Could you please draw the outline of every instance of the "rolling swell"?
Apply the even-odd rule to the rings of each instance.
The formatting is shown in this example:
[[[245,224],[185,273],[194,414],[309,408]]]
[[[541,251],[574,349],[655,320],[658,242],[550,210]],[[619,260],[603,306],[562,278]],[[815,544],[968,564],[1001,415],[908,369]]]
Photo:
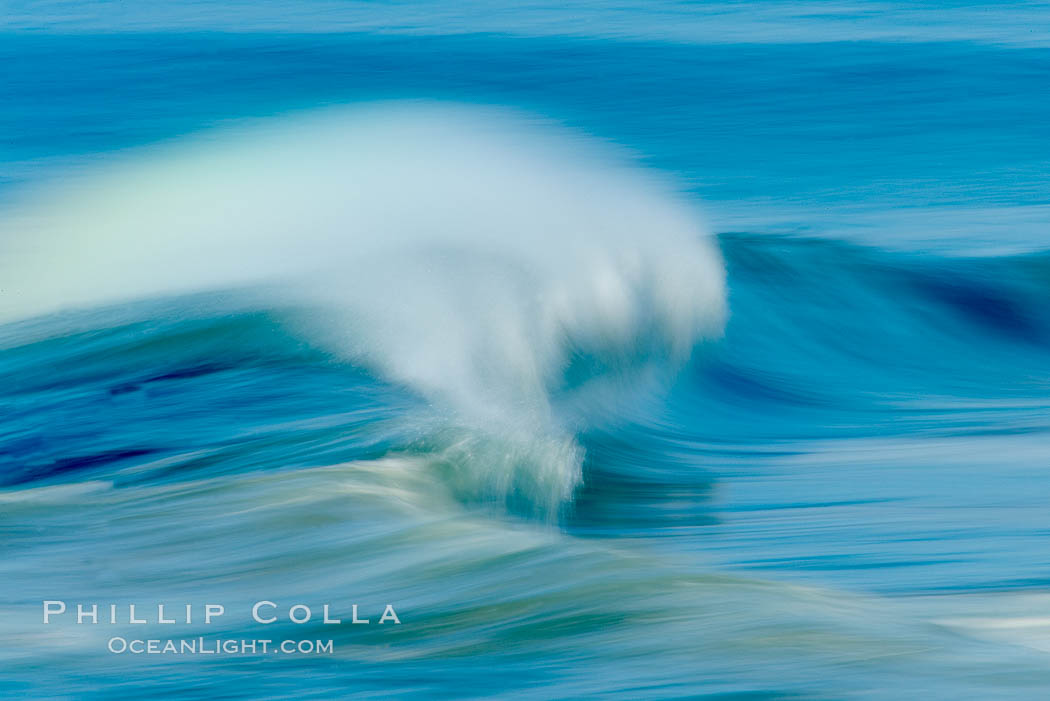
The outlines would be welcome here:
[[[905,254],[829,241],[732,234],[719,237],[729,272],[734,319],[727,328],[725,341],[712,349],[707,362],[694,365],[689,391],[702,393],[716,403],[742,410],[769,411],[798,410],[816,430],[864,432],[864,426],[838,427],[826,421],[833,413],[841,423],[862,415],[869,430],[896,424],[895,432],[907,432],[921,416],[907,407],[927,401],[999,403],[1038,397],[1048,375],[1050,318],[1045,302],[1050,291],[1050,262],[1045,253],[985,258]],[[798,427],[775,421],[764,426],[792,431]]]

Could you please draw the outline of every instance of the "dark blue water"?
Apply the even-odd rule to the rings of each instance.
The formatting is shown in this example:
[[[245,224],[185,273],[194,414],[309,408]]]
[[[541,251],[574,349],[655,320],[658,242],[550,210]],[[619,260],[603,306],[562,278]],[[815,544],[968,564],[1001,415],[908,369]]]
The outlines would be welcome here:
[[[44,14],[17,2],[0,43],[0,203],[0,313],[0,626],[0,694],[34,698],[202,697],[869,698],[1044,698],[1047,692],[1050,454],[1050,125],[1050,61],[1040,5],[888,7],[885,16],[738,3],[713,8],[661,3],[645,12],[589,3],[576,14],[535,7],[472,16],[430,6],[265,15],[279,6],[113,11],[112,3],[57,3]],[[333,656],[187,656],[110,654],[107,640],[129,635],[334,638]],[[41,624],[42,600],[107,604],[224,603],[230,612],[218,625]],[[379,612],[393,601],[401,626],[255,625],[244,613],[258,599]],[[626,190],[587,154],[595,141],[627,155]],[[646,193],[651,172],[673,184],[633,200],[631,179]],[[702,228],[679,237],[680,215]]]

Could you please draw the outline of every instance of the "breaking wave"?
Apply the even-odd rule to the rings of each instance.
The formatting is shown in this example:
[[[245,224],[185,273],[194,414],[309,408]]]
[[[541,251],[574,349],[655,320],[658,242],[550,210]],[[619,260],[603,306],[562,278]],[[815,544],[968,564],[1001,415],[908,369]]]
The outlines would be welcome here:
[[[720,333],[726,315],[725,274],[720,255],[698,224],[698,216],[668,186],[630,164],[623,156],[562,128],[499,110],[435,104],[396,103],[330,110],[223,130],[134,154],[85,174],[57,191],[41,191],[8,219],[1,240],[7,248],[0,320],[22,319],[70,309],[197,292],[251,290],[255,300],[293,310],[291,323],[331,354],[368,367],[383,379],[406,387],[430,403],[426,450],[467,496],[487,500],[514,500],[551,516],[579,484],[582,453],[574,438],[578,427],[616,406],[618,397],[643,389],[681,364],[701,338]]]

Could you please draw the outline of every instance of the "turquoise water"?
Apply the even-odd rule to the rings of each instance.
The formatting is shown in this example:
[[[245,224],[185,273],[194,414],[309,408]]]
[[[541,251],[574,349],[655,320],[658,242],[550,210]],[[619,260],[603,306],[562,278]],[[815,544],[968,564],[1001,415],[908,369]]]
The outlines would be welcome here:
[[[909,6],[655,3],[644,10],[601,3],[471,7],[263,3],[154,5],[10,2],[0,39],[0,389],[0,695],[23,698],[420,698],[1043,699],[1050,690],[1050,562],[1048,551],[1050,328],[1048,44],[1044,4]],[[113,637],[332,640],[331,654],[141,655],[109,651]],[[119,605],[118,623],[75,623],[75,604]],[[278,621],[260,625],[249,614],[255,601],[273,601]],[[42,623],[45,600],[64,600],[71,611]],[[157,623],[157,604],[180,612],[177,624]],[[310,622],[289,621],[293,604],[310,606]],[[204,605],[223,604],[226,614],[204,624]],[[149,623],[128,623],[127,604],[136,604]],[[389,603],[401,623],[377,623]],[[354,604],[370,625],[350,624]],[[342,624],[322,623],[325,603]]]

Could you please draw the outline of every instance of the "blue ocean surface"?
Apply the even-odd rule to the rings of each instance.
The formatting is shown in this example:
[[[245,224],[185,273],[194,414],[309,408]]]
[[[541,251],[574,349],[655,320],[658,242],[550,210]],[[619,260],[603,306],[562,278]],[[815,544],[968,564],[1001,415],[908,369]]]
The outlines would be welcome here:
[[[0,6],[0,697],[45,699],[198,698],[1047,699],[1050,690],[1050,8],[1046,3],[578,3],[194,3],[17,2]],[[112,651],[113,638],[331,640],[328,654],[138,654]],[[256,602],[272,602],[278,621],[260,625],[249,613]],[[76,605],[99,605],[99,623],[76,622]],[[43,601],[64,601],[68,610],[43,623]],[[175,625],[158,622],[157,604],[179,612]],[[223,604],[225,614],[205,624],[205,605]],[[287,615],[299,603],[312,612],[302,624]],[[400,621],[378,623],[389,603]],[[129,603],[149,619],[130,623]]]

